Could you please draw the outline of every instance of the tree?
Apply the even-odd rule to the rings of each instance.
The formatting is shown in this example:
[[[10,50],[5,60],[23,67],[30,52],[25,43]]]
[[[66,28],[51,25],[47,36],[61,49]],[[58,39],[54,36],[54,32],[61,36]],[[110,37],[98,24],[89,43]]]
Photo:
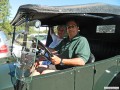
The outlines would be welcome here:
[[[10,7],[9,0],[0,0],[0,29],[4,30],[7,34],[8,32],[12,31],[12,25],[11,27],[9,19],[10,13]]]

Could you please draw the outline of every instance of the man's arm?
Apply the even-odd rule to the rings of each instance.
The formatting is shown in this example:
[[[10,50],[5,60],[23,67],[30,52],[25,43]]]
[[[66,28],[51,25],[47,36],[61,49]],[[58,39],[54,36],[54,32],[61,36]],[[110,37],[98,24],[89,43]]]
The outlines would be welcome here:
[[[62,63],[66,65],[78,66],[85,65],[85,63],[83,59],[81,58],[74,58],[70,59],[64,59],[63,58]]]
[[[81,58],[73,58],[71,59],[62,59],[62,62],[64,65],[77,66],[85,65],[85,63],[83,59]],[[61,58],[55,55],[52,57],[51,58],[51,62],[56,65],[60,64],[61,60]]]

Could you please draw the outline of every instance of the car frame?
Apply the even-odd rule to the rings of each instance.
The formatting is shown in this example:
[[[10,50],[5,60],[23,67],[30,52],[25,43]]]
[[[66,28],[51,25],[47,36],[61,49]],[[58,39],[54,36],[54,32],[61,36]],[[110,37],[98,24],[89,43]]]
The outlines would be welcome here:
[[[5,65],[0,65],[0,69],[2,70],[2,72],[0,71],[0,89],[3,90],[26,90],[26,88],[30,90],[40,90],[38,89],[45,90],[76,90],[100,90],[109,89],[113,88],[119,90],[120,86],[120,36],[120,23],[119,25],[120,19],[120,6],[109,5],[107,4],[96,3],[96,4],[81,5],[65,6],[48,6],[30,5],[32,4],[24,5],[20,6],[16,15],[11,24],[16,27],[24,23],[26,24],[26,31],[30,30],[29,29],[29,21],[35,20],[39,20],[41,21],[41,25],[46,25],[50,28],[52,26],[58,25],[65,24],[66,21],[72,18],[79,20],[80,26],[80,35],[82,35],[86,37],[87,38],[90,45],[91,51],[95,57],[95,61],[87,64],[83,66],[79,66],[51,73],[50,73],[43,75],[35,76],[30,78],[30,83],[27,83],[23,81],[17,79],[14,74],[15,70],[15,66],[13,66],[13,63],[3,64]],[[48,34],[46,46],[48,46],[51,42],[50,34],[48,31]],[[24,40],[27,40],[27,34],[24,35]],[[25,42],[23,42],[23,46],[27,46]]]

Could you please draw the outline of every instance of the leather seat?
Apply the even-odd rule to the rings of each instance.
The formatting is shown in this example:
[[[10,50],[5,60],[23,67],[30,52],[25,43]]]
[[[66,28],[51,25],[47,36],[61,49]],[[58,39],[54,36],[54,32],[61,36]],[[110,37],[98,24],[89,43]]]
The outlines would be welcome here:
[[[91,53],[87,63],[85,64],[92,63],[95,61],[95,56]]]

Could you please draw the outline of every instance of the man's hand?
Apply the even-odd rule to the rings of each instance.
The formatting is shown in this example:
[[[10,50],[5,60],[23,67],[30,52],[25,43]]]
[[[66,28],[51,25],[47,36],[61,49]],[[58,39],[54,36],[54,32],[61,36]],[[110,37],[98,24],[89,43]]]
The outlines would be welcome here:
[[[38,59],[38,61],[43,61],[47,59],[43,56],[40,56]]]
[[[57,56],[55,55],[54,54],[52,58],[51,56],[51,60],[52,64],[56,65],[60,64],[61,60],[62,59]]]

